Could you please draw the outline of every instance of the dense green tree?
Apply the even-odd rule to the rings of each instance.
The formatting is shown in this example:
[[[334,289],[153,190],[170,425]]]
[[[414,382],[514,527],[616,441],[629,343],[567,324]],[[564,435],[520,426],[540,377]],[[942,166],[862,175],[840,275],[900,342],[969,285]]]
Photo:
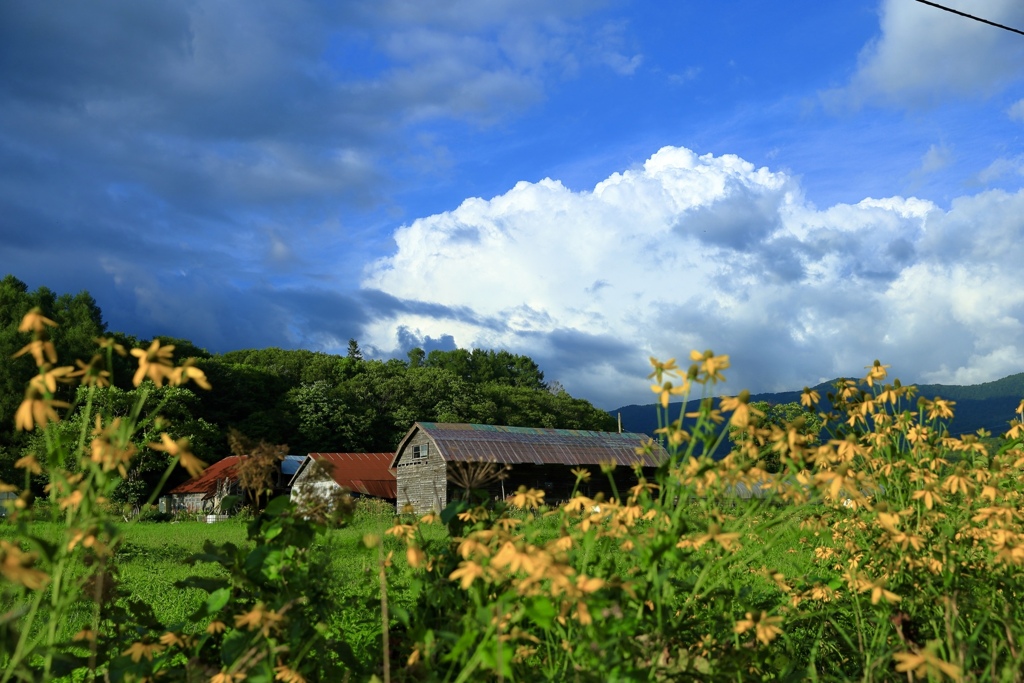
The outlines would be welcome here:
[[[428,353],[423,363],[427,367],[446,369],[464,380],[475,384],[494,383],[533,389],[545,389],[543,373],[532,359],[526,356],[516,355],[504,350],[499,351],[476,349],[470,351],[463,349],[455,349],[449,351],[435,350]]]
[[[0,479],[9,479],[15,476],[12,465],[26,445],[26,435],[15,432],[13,422],[14,415],[23,398],[26,384],[38,371],[30,355],[12,358],[29,340],[29,335],[17,331],[22,319],[27,312],[36,307],[40,308],[43,314],[58,324],[49,330],[60,364],[73,365],[76,359],[88,360],[97,350],[95,339],[106,332],[100,309],[91,295],[84,291],[74,295],[57,295],[45,286],[31,292],[25,283],[12,275],[7,275],[0,282],[0,382]],[[60,385],[57,396],[65,401],[71,399],[71,389]]]
[[[133,441],[138,451],[125,477],[115,492],[116,502],[137,505],[145,502],[166,470],[170,460],[166,453],[149,448],[149,444],[160,441],[160,434],[165,431],[174,439],[188,438],[193,453],[208,464],[220,459],[224,454],[219,447],[220,435],[216,426],[198,416],[199,400],[195,392],[188,388],[169,386],[157,387],[147,380],[138,388],[123,390],[115,386],[93,389],[91,414],[104,413],[125,419],[137,410],[141,429]],[[79,386],[76,392],[75,409],[54,427],[65,437],[65,443],[73,443],[82,432],[89,388]],[[46,452],[44,433],[37,431],[29,435],[25,450],[38,453]],[[170,486],[183,481],[185,475],[178,470],[170,481]],[[69,462],[63,465],[73,470],[77,464]],[[91,420],[86,427],[87,435],[92,429]],[[40,487],[47,482],[38,481]]]
[[[357,361],[361,361],[364,360],[362,352],[356,339],[350,338],[348,343],[347,358]]]

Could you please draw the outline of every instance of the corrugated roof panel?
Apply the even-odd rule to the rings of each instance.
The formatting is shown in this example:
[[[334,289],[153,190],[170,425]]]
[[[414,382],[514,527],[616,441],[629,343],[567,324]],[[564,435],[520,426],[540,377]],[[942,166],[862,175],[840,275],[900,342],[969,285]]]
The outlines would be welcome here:
[[[235,470],[240,461],[240,456],[232,455],[214,463],[205,469],[199,478],[190,480],[172,489],[168,494],[184,494],[201,493],[212,494],[216,492],[217,482],[226,478],[236,478]]]
[[[394,453],[310,453],[309,457],[315,461],[323,461],[330,464],[330,470],[333,480],[341,486],[364,494],[387,498],[397,498],[397,482],[395,474],[389,467]]]
[[[487,425],[432,423],[419,423],[420,428],[434,440],[446,461],[491,461],[515,465],[526,463],[541,464],[596,465],[611,461],[621,466],[633,466],[637,464],[647,467],[657,466],[667,458],[667,453],[657,444],[651,454],[638,455],[635,450],[647,443],[648,437],[639,434]]]

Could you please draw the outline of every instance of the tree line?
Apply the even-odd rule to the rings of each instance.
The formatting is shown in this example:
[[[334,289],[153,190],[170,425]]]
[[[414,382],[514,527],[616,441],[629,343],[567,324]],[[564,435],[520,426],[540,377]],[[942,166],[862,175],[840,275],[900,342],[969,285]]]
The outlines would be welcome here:
[[[233,428],[253,440],[287,445],[290,453],[327,452],[392,452],[414,421],[475,423],[594,430],[615,430],[615,419],[585,400],[572,397],[557,382],[547,383],[538,365],[530,357],[503,350],[410,350],[406,359],[365,359],[356,340],[350,340],[346,355],[275,348],[237,350],[214,355],[186,339],[158,336],[160,343],[174,345],[175,361],[194,357],[213,387],[211,391],[179,387],[155,387],[148,381],[138,388],[132,386],[133,359],[115,356],[111,386],[97,391],[92,400],[124,416],[144,396],[143,414],[153,411],[173,425],[174,438],[189,438],[195,454],[209,464],[229,454],[228,435]],[[0,449],[0,481],[14,481],[14,462],[31,451],[44,451],[38,435],[15,431],[13,419],[30,378],[38,371],[30,357],[12,357],[27,341],[17,328],[24,314],[36,307],[58,324],[51,336],[62,366],[89,359],[96,353],[96,338],[107,337],[130,349],[151,342],[108,329],[96,300],[87,292],[59,295],[44,286],[30,292],[26,284],[10,274],[0,280]],[[147,448],[142,438],[140,452],[118,493],[122,502],[134,503],[146,498],[167,461],[165,454]],[[76,389],[60,385],[57,397],[75,405]],[[73,408],[61,428],[77,429],[81,417]]]

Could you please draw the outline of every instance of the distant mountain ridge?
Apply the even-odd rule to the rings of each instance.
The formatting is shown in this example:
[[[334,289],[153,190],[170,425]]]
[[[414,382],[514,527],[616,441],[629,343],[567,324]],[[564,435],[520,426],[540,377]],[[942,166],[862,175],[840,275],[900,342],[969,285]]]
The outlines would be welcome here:
[[[1024,372],[993,381],[975,385],[917,384],[918,395],[931,399],[938,397],[956,402],[954,409],[954,418],[950,424],[950,432],[954,435],[973,433],[982,427],[997,436],[1007,430],[1009,421],[1014,418],[1016,409],[1024,395]],[[623,431],[653,435],[658,426],[656,409],[657,403],[652,403],[644,405],[628,405],[609,412],[614,416],[621,415]],[[799,402],[802,391],[751,394],[750,401],[766,401],[773,404]],[[827,409],[826,394],[833,391],[836,379],[813,387],[821,396],[823,409]],[[677,417],[681,406],[681,401],[670,404],[672,418]],[[689,401],[687,409],[695,409],[699,399]]]

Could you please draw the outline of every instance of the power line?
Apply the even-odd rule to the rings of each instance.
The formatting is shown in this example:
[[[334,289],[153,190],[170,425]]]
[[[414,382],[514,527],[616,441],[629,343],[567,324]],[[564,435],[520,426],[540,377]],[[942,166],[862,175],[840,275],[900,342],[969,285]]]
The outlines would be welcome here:
[[[982,18],[965,13],[958,10],[935,3],[928,0],[915,0],[918,2],[927,5],[970,19],[1022,35],[1024,35],[1024,31],[1004,25]]]

